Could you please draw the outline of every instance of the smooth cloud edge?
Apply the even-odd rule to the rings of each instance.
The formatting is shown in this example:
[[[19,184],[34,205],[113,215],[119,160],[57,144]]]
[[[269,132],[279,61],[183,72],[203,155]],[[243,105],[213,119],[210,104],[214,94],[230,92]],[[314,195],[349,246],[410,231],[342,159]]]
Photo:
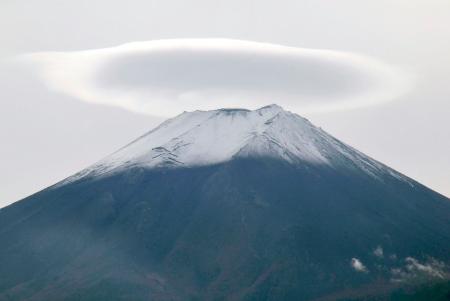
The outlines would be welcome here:
[[[127,43],[113,47],[63,52],[59,51],[37,52],[25,54],[15,57],[16,61],[29,65],[49,90],[67,95],[84,102],[118,107],[136,113],[169,117],[186,110],[201,109],[216,109],[218,106],[205,108],[203,104],[198,107],[183,107],[177,112],[167,106],[167,96],[154,96],[150,104],[140,100],[141,96],[135,91],[123,91],[99,89],[95,84],[95,76],[99,70],[118,54],[130,54],[165,49],[186,49],[191,45],[192,49],[217,49],[235,52],[248,51],[248,52],[269,51],[276,52],[282,55],[301,52],[306,55],[321,56],[324,60],[331,59],[345,60],[367,73],[376,73],[384,79],[383,85],[388,87],[334,103],[318,104],[312,106],[282,105],[286,108],[298,113],[316,113],[348,110],[372,106],[387,103],[400,98],[409,92],[416,77],[411,73],[372,57],[356,53],[325,49],[302,48],[250,41],[225,39],[169,39],[135,42]],[[203,91],[192,90],[175,93],[172,97],[179,101],[191,98],[196,99],[192,95],[205,93],[204,88]],[[253,109],[266,104],[266,102],[275,103],[276,99],[271,101],[261,102],[257,101],[248,108]],[[227,98],[232,99],[233,91],[224,91],[231,96],[223,97],[223,102],[228,102]],[[231,101],[229,106],[223,107],[237,107]],[[153,109],[158,106],[158,110]]]

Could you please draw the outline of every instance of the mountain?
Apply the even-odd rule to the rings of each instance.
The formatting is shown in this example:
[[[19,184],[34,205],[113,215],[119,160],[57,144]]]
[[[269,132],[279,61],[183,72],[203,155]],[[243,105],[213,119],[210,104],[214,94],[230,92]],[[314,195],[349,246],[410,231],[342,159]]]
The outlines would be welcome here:
[[[42,191],[0,210],[0,300],[363,300],[390,300],[429,296],[442,300],[450,296],[450,200],[341,142],[300,116],[273,105],[252,111],[240,109],[186,112],[166,122],[90,167]]]

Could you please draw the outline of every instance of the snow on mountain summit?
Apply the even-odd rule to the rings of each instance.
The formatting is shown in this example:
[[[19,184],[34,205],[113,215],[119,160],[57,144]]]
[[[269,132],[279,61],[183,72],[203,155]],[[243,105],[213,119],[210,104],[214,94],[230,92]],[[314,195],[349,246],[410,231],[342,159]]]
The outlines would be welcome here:
[[[104,164],[114,167],[131,164],[136,164],[149,167],[169,165],[192,166],[214,164],[230,160],[234,156],[250,156],[255,155],[278,156],[290,160],[295,157],[320,162],[326,162],[326,158],[322,156],[316,145],[312,143],[315,129],[307,120],[284,110],[275,104],[252,111],[244,109],[222,109],[210,111],[204,111],[186,112],[165,122],[155,129],[105,159]]]
[[[401,177],[385,166],[373,160],[336,139],[311,123],[306,119],[298,115],[285,110],[280,106],[273,104],[256,110],[238,109],[223,109],[204,111],[185,112],[164,122],[154,129],[112,154],[87,169],[68,179],[74,180],[87,175],[100,175],[133,167],[153,168],[162,167],[187,167],[217,164],[241,157],[267,157],[281,159],[293,164],[300,164],[305,161],[311,164],[326,165],[336,168],[340,165],[354,166],[372,175],[388,172],[397,177]]]

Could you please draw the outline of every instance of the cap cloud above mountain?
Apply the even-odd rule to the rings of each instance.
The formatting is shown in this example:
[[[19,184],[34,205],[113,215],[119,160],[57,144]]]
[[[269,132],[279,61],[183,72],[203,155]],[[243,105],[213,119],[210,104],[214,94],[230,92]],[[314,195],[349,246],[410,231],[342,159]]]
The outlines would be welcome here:
[[[402,71],[370,57],[345,52],[299,48],[245,41],[222,39],[180,39],[130,43],[110,48],[71,52],[44,52],[25,55],[25,60],[31,62],[49,88],[88,102],[117,106],[136,112],[157,115],[171,116],[184,110],[205,109],[214,109],[218,107],[240,107],[255,108],[265,104],[275,102],[290,110],[302,112],[345,109],[376,104],[397,98],[408,90],[408,77]]]

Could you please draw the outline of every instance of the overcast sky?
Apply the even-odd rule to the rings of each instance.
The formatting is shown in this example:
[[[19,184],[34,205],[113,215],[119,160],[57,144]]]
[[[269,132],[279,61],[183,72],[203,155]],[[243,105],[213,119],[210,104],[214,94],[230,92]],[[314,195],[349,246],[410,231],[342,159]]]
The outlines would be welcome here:
[[[341,53],[355,54],[374,59],[414,77],[414,85],[393,100],[375,105],[330,112],[297,112],[345,142],[437,191],[450,196],[450,69],[450,1],[418,1],[414,0],[340,1],[199,1],[118,1],[88,0],[69,1],[45,0],[37,1],[5,0],[0,3],[0,152],[2,171],[0,175],[0,207],[24,197],[58,181],[95,162],[150,129],[163,120],[158,111],[153,115],[132,112],[123,107],[83,101],[76,95],[53,89],[27,66],[14,63],[11,58],[23,54],[52,51],[64,52],[113,47],[129,42],[181,38],[222,38],[246,40],[312,49],[326,49]],[[120,84],[121,77],[112,77],[109,82]]]

